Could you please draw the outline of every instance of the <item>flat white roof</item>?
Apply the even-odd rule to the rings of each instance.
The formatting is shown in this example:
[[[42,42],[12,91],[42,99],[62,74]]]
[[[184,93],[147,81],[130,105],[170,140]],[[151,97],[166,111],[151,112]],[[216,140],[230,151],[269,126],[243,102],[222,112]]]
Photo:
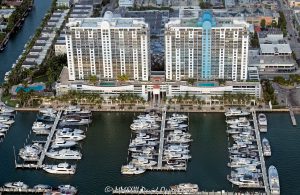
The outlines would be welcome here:
[[[261,53],[268,53],[272,54],[279,53],[279,54],[282,53],[292,53],[292,51],[289,44],[260,44]]]

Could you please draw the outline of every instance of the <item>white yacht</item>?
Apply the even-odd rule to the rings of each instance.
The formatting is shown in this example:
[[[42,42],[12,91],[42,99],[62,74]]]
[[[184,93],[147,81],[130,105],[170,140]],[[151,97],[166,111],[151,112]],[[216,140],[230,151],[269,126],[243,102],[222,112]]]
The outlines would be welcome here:
[[[265,114],[261,113],[258,115],[258,123],[260,132],[267,132],[267,119]]]
[[[58,113],[57,112],[57,111],[52,108],[43,108],[39,110],[40,113],[44,115],[52,116]]]
[[[25,146],[24,148],[20,149],[19,154],[19,155],[23,160],[28,161],[37,161],[39,160],[39,156],[43,148],[41,144],[35,143],[34,144]]]
[[[62,122],[61,120],[60,125],[64,126],[67,125],[87,125],[91,123],[93,121],[89,119],[79,118],[64,118],[66,119],[62,119]]]
[[[61,129],[57,129],[57,133],[68,133],[83,134],[84,132],[84,130],[78,129],[74,128],[76,129],[68,128],[63,128]]]
[[[5,133],[1,132],[0,133],[0,137],[5,137]]]
[[[234,108],[229,108],[227,112],[225,114],[226,117],[237,116],[246,116],[250,114],[250,112],[236,109]]]
[[[149,123],[145,122],[138,122],[136,123],[132,123],[130,126],[131,129],[135,131],[136,130],[150,129],[151,127],[151,125]]]
[[[250,122],[248,121],[244,122],[238,122],[240,123],[230,125],[229,127],[233,129],[240,128],[249,128],[250,126]]]
[[[279,177],[278,172],[275,166],[271,165],[268,170],[269,185],[270,185],[271,194],[280,194],[280,190]]]
[[[69,106],[65,109],[64,113],[65,115],[70,114],[76,114],[74,113],[79,114],[91,114],[91,111],[90,110],[86,110],[79,108],[81,107],[73,106]]]
[[[67,141],[80,141],[86,138],[86,136],[82,134],[68,133],[58,133],[60,132],[56,133],[56,138],[59,139],[63,139]]]
[[[197,184],[186,183],[182,183],[182,184],[171,186],[170,185],[171,190],[179,192],[188,193],[195,193],[199,191],[199,188]]]
[[[61,149],[63,150],[54,151],[56,150],[51,150],[45,154],[50,158],[57,159],[71,160],[74,159],[74,160],[78,160],[82,158],[82,154],[78,151],[73,150],[69,149]]]
[[[249,120],[245,117],[240,117],[236,119],[232,119],[226,120],[226,122],[228,125],[232,125],[237,124],[241,122],[246,122]]]
[[[265,138],[262,139],[262,143],[263,155],[266,156],[271,156],[271,147],[268,140]]]
[[[51,128],[52,126],[53,125],[45,124],[42,122],[37,122],[37,121],[33,123],[32,129],[33,131],[38,130],[47,130]]]
[[[69,195],[76,194],[77,194],[77,190],[78,192],[77,188],[73,187],[75,186],[67,185],[62,185],[58,186],[59,193],[60,192],[66,194],[71,194]]]
[[[0,123],[2,123],[8,125],[12,125],[15,121],[14,120],[9,118],[10,117],[0,116]]]
[[[50,147],[55,148],[60,148],[60,147],[64,148],[68,148],[76,145],[78,143],[74,141],[70,141],[62,139],[56,139],[52,142],[52,146]]]
[[[267,126],[267,119],[265,114],[261,113],[259,114],[258,115],[258,121],[259,125]]]
[[[9,129],[9,127],[0,127],[0,133],[6,133]]]
[[[5,188],[20,189],[27,189],[28,187],[29,186],[24,183],[20,181],[16,182],[12,182],[6,183],[4,185]]]
[[[135,167],[134,165],[130,164],[128,165],[123,165],[121,169],[121,173],[124,174],[132,175],[141,174],[145,172],[145,169],[143,169],[139,167]]]
[[[149,160],[145,158],[141,157],[140,157],[136,159],[132,159],[131,163],[134,165],[141,167],[151,167],[156,165],[158,163],[155,161]]]
[[[174,113],[173,112],[172,117],[182,120],[187,120],[188,118],[188,116],[183,114]]]
[[[5,106],[1,106],[0,109],[0,113],[2,114],[7,113],[11,113],[15,112],[15,110],[11,108]]]
[[[46,165],[43,167],[43,171],[44,170],[49,173],[56,174],[75,174],[76,169],[76,165],[70,165],[67,163],[60,163],[57,165]]]
[[[147,144],[147,141],[141,138],[136,138],[134,139],[133,139],[129,145],[129,147],[132,147],[143,146]]]
[[[33,189],[40,190],[47,190],[51,191],[52,189],[52,187],[48,185],[42,184],[37,184],[39,185],[35,185],[33,188]]]

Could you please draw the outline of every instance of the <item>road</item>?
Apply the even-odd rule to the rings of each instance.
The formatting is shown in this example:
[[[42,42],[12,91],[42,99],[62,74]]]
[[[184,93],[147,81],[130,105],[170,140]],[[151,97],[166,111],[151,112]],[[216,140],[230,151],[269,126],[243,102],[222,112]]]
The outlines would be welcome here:
[[[287,6],[287,5],[283,3],[283,0],[278,0],[278,7],[280,12],[281,10],[284,14],[286,19],[288,36],[289,41],[291,48],[294,52],[296,54],[296,58],[299,59],[300,59],[300,44],[297,39],[298,39],[298,31],[294,28],[293,21],[293,10]]]
[[[286,106],[300,106],[300,90],[299,86],[292,88],[284,88],[279,85],[276,83],[272,83],[272,85],[275,91],[277,99],[277,103],[278,101],[279,105]]]

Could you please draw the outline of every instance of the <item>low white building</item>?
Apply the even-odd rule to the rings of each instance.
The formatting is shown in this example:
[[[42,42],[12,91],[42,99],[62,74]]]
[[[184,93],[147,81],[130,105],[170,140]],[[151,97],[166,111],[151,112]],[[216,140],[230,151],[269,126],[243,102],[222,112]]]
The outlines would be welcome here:
[[[119,0],[119,7],[133,7],[134,3],[134,0]]]

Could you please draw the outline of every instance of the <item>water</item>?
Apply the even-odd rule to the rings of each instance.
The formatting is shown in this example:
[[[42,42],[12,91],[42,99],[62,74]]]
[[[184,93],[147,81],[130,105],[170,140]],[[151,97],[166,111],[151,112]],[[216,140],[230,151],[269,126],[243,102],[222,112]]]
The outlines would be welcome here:
[[[0,143],[0,185],[9,181],[23,181],[31,186],[41,183],[49,184],[55,186],[69,183],[79,188],[81,194],[85,195],[104,194],[104,188],[107,186],[143,186],[149,188],[168,186],[184,182],[197,183],[201,190],[232,190],[230,183],[226,180],[226,176],[230,171],[226,165],[228,161],[227,142],[227,138],[225,132],[225,119],[222,113],[212,114],[198,113],[190,114],[190,130],[193,140],[191,148],[192,159],[186,172],[147,172],[141,175],[135,176],[127,176],[121,175],[120,171],[121,165],[126,163],[128,146],[131,134],[129,126],[134,117],[134,113],[94,113],[94,120],[87,133],[87,137],[82,144],[83,159],[77,162],[77,171],[75,175],[71,176],[60,176],[48,174],[40,170],[15,170],[14,165],[13,145],[18,150],[24,143],[35,119],[36,113],[27,112],[17,113],[16,122],[10,130],[3,143]],[[300,187],[297,182],[300,181],[300,160],[298,157],[298,148],[300,148],[300,127],[295,128],[291,126],[289,115],[287,113],[275,114],[267,114],[269,122],[269,131],[265,135],[270,141],[272,148],[272,157],[267,160],[267,165],[272,164],[276,166],[279,172],[281,185],[282,194],[296,195],[300,191]],[[300,116],[297,114],[297,120],[300,121]]]
[[[45,14],[48,10],[50,7],[52,0],[36,0],[34,1],[34,5],[35,7],[33,9],[26,18],[23,26],[19,32],[15,35],[11,37],[7,45],[5,50],[1,53],[0,54],[0,82],[3,82],[4,77],[5,73],[11,69],[12,65],[23,51],[25,45],[30,37],[34,35],[35,31],[39,26]]]

